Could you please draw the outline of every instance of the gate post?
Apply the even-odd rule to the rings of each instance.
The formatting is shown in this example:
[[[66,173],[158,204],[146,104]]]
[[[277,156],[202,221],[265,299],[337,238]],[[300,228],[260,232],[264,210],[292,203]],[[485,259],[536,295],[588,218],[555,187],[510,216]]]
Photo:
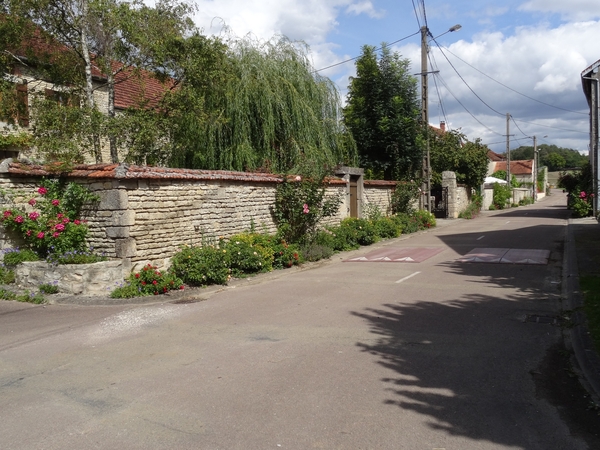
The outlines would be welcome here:
[[[455,172],[451,171],[443,171],[442,174],[442,187],[448,188],[448,218],[458,218],[459,210],[458,212],[457,197],[457,185],[456,176]]]

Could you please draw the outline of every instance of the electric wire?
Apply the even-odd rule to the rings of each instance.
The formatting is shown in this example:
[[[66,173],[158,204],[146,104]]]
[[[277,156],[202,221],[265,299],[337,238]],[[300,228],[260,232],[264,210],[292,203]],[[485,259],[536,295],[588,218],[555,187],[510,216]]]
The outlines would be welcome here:
[[[510,119],[512,119],[512,121],[520,132],[526,137],[528,138],[532,138],[532,136],[527,135],[519,126],[512,115],[509,114]]]
[[[433,77],[435,87],[437,96],[439,101],[440,109],[444,118],[444,123],[448,123],[447,117],[445,109],[439,87],[437,81],[436,77]],[[431,66],[434,72],[439,70],[433,53],[428,52],[428,57]]]
[[[420,21],[417,9],[417,7],[414,0],[412,0],[413,8],[415,15],[416,20],[418,24],[419,28],[421,28],[421,21]]]
[[[475,67],[458,56],[452,52],[446,47],[442,46],[446,51],[458,59],[462,62],[475,70],[486,77],[504,87],[524,97],[541,104],[557,109],[576,114],[587,115],[590,113],[584,112],[571,110],[552,105],[539,100],[522,93],[506,85],[490,76],[479,69]],[[440,47],[439,43],[437,47]]]
[[[355,57],[342,61],[320,69],[314,70],[310,73],[316,73],[350,62],[358,59],[363,55],[360,55]],[[410,38],[420,33],[418,30],[417,32],[395,41],[377,48],[373,51],[378,51]]]

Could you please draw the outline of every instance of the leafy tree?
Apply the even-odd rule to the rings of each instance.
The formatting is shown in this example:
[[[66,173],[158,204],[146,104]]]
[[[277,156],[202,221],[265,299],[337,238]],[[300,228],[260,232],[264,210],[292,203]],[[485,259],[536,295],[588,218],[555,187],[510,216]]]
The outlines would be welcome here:
[[[416,79],[409,74],[409,61],[401,58],[398,53],[393,53],[385,44],[379,59],[374,47],[366,45],[362,50],[362,54],[356,63],[357,76],[351,78],[347,100],[347,106],[343,109],[344,122],[356,142],[361,167],[376,173],[383,172],[385,179],[410,179],[421,166],[422,160],[422,151],[417,142],[419,109],[416,87]]]
[[[456,131],[452,130],[450,131],[434,133],[430,131],[430,153],[432,172],[432,182],[435,184],[441,184],[442,171],[455,171],[457,178],[457,182],[465,184],[472,188],[478,188],[484,181],[487,172],[488,160],[487,155],[488,149],[478,138],[473,142],[468,141],[464,135]]]
[[[559,171],[568,168],[581,168],[587,163],[588,159],[587,155],[582,155],[579,151],[572,149],[559,147],[555,145],[542,144],[537,147],[539,154],[539,158],[540,166],[548,166],[549,171]],[[534,151],[532,146],[522,146],[514,150],[511,150],[511,160],[532,160]]]

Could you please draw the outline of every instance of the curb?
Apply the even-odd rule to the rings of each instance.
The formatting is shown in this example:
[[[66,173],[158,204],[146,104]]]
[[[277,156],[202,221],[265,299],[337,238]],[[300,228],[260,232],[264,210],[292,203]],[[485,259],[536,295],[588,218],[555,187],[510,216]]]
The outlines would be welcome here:
[[[580,378],[589,393],[594,397],[596,402],[600,401],[600,356],[595,350],[588,330],[585,316],[583,311],[578,311],[573,314],[575,326],[568,331],[568,344],[571,348],[582,376]],[[562,296],[570,310],[574,310],[583,306],[583,297],[579,283],[579,274],[575,244],[572,226],[572,219],[568,219],[565,235],[565,246],[563,258],[563,271]]]

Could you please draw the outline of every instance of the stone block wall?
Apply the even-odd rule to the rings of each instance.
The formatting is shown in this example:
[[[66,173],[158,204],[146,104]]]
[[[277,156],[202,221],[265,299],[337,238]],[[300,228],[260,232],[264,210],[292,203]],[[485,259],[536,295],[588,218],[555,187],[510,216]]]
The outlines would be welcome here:
[[[102,164],[104,165],[78,166],[69,174],[69,179],[86,186],[100,197],[100,202],[83,214],[89,225],[88,243],[97,253],[138,265],[150,262],[162,266],[184,245],[198,245],[254,229],[259,232],[276,233],[276,227],[271,213],[274,203],[276,188],[281,179],[275,175],[212,171],[199,171]],[[51,175],[39,168],[33,169],[22,164],[5,162],[0,168],[0,188],[13,193],[19,191],[27,192],[19,202],[20,206],[30,208],[27,202],[37,187],[41,177]],[[343,180],[331,179],[327,190],[329,195],[341,195],[343,200],[337,215],[328,219],[326,223],[335,224],[349,215],[346,195],[347,185]],[[3,231],[0,242],[3,248],[16,246],[14,239]]]
[[[369,204],[376,208],[385,215],[391,215],[391,199],[393,191],[397,182],[392,181],[364,180],[363,196],[363,212],[369,211]]]

